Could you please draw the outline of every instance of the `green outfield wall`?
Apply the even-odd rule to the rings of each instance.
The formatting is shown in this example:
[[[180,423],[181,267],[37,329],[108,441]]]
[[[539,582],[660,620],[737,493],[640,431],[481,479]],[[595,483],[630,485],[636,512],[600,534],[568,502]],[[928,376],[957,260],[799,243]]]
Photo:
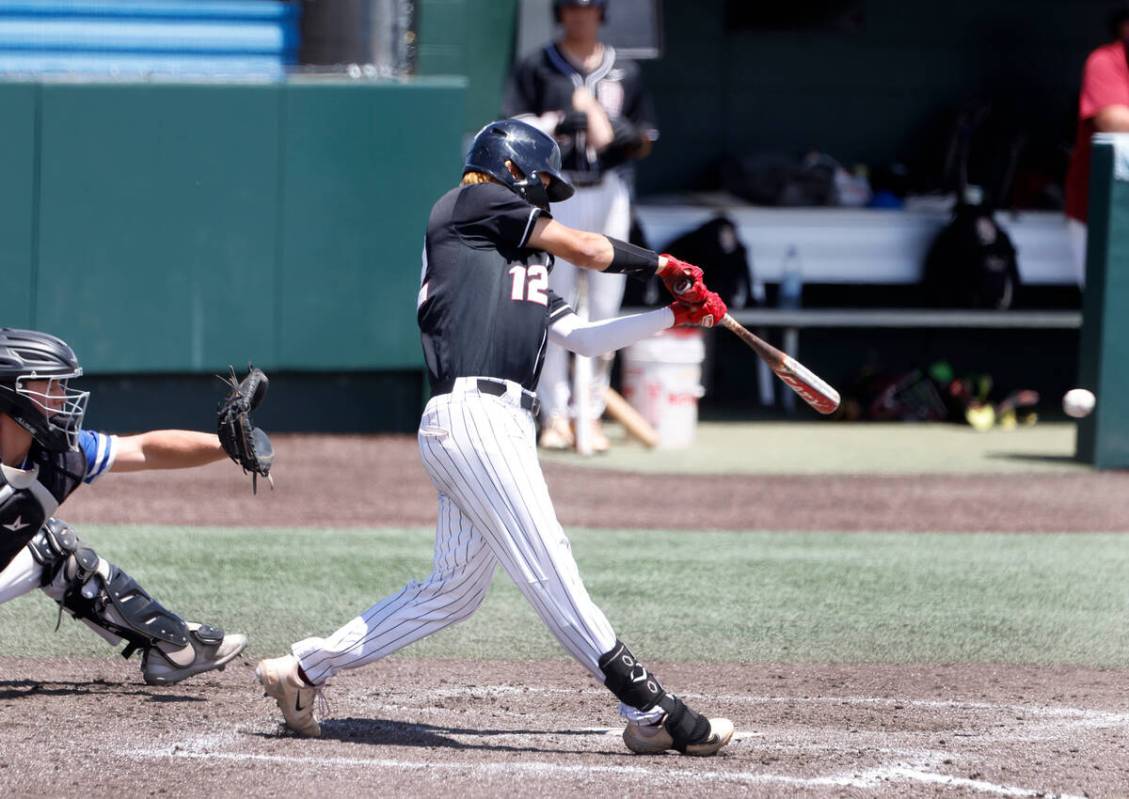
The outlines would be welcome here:
[[[463,126],[466,132],[474,132],[500,114],[503,91],[512,63],[519,0],[421,0],[419,4],[419,22],[418,73],[422,75],[464,75],[467,79],[467,96]]]
[[[1086,278],[1083,306],[1084,315],[1080,343],[1079,386],[1093,390],[1098,399],[1094,412],[1079,423],[1077,439],[1077,457],[1100,468],[1129,468],[1129,134],[1095,136],[1091,167]]]
[[[462,78],[436,78],[400,83],[301,81],[273,84],[150,84],[94,83],[0,84],[0,171],[0,221],[1,323],[49,329],[73,343],[89,373],[201,373],[252,360],[266,368],[298,371],[417,369],[421,360],[413,319],[426,217],[433,200],[458,180],[466,85]]]

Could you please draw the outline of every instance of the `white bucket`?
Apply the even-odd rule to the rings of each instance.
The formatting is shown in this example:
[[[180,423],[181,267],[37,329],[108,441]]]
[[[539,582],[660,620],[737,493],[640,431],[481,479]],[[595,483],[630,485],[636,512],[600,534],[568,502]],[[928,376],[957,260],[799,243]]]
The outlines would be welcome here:
[[[698,401],[704,392],[701,383],[701,366],[704,359],[704,344],[701,330],[696,328],[675,328],[638,342],[624,350],[622,382],[624,396],[631,404],[658,432],[660,448],[687,448],[694,442],[698,413]]]

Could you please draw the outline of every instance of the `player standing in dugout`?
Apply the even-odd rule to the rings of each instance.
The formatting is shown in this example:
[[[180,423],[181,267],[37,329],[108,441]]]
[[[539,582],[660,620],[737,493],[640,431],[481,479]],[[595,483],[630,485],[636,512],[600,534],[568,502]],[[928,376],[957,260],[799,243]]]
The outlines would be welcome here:
[[[418,434],[421,459],[439,495],[433,573],[380,601],[325,638],[313,637],[293,644],[289,655],[261,661],[255,671],[267,694],[276,700],[288,726],[302,735],[319,736],[321,727],[314,715],[318,690],[337,672],[374,662],[473,614],[484,599],[499,563],[564,648],[620,700],[626,746],[639,754],[671,751],[710,756],[730,742],[734,728],[730,720],[703,717],[661,686],[620,640],[583,585],[569,542],[555,514],[538,460],[534,428],[538,402],[534,393],[548,340],[587,356],[610,352],[677,324],[711,325],[726,314],[725,303],[703,285],[701,269],[606,236],[568,228],[552,218],[549,203],[567,200],[574,190],[561,173],[560,151],[552,138],[524,122],[508,119],[489,124],[475,137],[460,184],[437,201],[428,220],[417,312],[432,396],[424,410]],[[658,274],[681,301],[651,312],[599,322],[582,322],[548,284],[556,255],[593,271],[649,277]]]
[[[648,155],[657,136],[652,105],[644,90],[638,64],[618,58],[614,48],[599,41],[600,28],[608,12],[608,0],[554,0],[553,11],[563,36],[524,59],[515,67],[503,104],[503,115],[523,119],[556,138],[562,152],[563,171],[577,190],[571,199],[554,207],[554,215],[563,225],[628,240],[631,221],[631,163]],[[541,445],[554,450],[574,447],[576,439],[569,423],[571,397],[568,352],[550,343],[538,392],[543,406]],[[587,279],[586,309],[592,322],[613,317],[619,312],[625,288],[625,276],[585,272],[584,278],[573,264],[562,260],[553,270],[549,286],[570,304],[576,305],[579,279]],[[599,420],[604,411],[613,355],[604,355],[595,361],[587,419],[575,419],[576,425],[587,424],[592,450],[599,453],[609,448]]]

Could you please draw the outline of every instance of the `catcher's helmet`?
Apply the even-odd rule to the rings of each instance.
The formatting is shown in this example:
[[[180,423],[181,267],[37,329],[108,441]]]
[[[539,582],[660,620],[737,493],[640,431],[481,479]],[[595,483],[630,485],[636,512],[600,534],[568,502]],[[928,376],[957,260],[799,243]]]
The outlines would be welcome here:
[[[67,381],[83,375],[75,352],[61,339],[40,331],[6,328],[0,328],[0,412],[7,414],[32,434],[35,439],[46,448],[57,451],[76,450],[89,393],[70,389]],[[45,390],[31,389],[26,384],[31,381],[47,381]]]
[[[561,23],[561,9],[566,6],[591,7],[598,7],[601,11],[601,22],[606,21],[608,0],[554,0],[553,7],[554,18],[557,23]]]
[[[476,134],[464,166],[464,173],[475,171],[488,174],[532,204],[548,211],[549,202],[560,202],[572,196],[575,189],[561,173],[561,152],[554,139],[531,125],[516,119],[503,119],[488,124]],[[510,161],[523,174],[522,178],[515,178],[506,166],[506,161]],[[540,175],[547,175],[550,181],[547,188],[541,183]]]

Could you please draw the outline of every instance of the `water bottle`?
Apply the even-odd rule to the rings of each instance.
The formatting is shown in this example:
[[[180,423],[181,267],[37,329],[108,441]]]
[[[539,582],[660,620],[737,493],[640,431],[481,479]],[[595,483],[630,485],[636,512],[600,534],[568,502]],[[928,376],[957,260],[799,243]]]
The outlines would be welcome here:
[[[782,310],[797,310],[801,307],[803,284],[801,263],[797,247],[793,244],[788,247],[782,266],[778,300],[778,307]],[[796,357],[798,349],[798,329],[794,327],[785,327],[783,331],[783,349],[789,355]],[[785,387],[781,396],[785,412],[790,415],[795,412],[795,394]]]
[[[788,247],[782,264],[778,300],[778,307],[783,310],[795,310],[801,307],[803,285],[801,264],[797,247],[793,244]]]

